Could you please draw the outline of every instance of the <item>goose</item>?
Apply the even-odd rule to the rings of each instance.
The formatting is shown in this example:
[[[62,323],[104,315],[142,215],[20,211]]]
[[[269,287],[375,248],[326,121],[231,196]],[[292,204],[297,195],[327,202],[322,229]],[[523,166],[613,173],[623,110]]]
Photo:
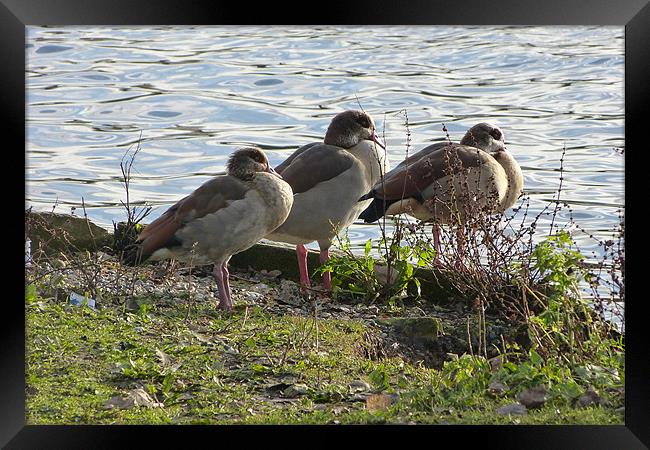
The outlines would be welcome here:
[[[227,164],[227,174],[214,177],[206,182],[193,192],[176,203],[144,229],[139,235],[135,244],[125,251],[122,261],[128,265],[134,265],[148,259],[153,260],[173,258],[198,264],[214,264],[214,272],[220,299],[218,308],[232,311],[233,305],[229,281],[228,262],[232,255],[248,249],[281,224],[288,217],[293,201],[291,187],[270,166],[266,154],[258,147],[243,147],[232,153]]]
[[[311,286],[307,265],[307,250],[304,244],[317,241],[320,251],[320,263],[325,263],[329,258],[329,250],[335,237],[356,220],[360,213],[371,201],[359,202],[359,197],[368,191],[381,177],[388,167],[384,145],[377,136],[373,119],[365,111],[347,110],[336,115],[331,121],[323,141],[302,146],[275,169],[292,188],[294,195],[293,205],[288,217],[282,225],[267,236],[268,240],[296,245],[296,250],[300,274],[300,283],[303,290]],[[331,291],[331,274],[327,271],[323,275],[323,288]]]
[[[438,263],[438,256],[440,249],[438,224],[453,224],[481,214],[501,213],[513,206],[522,192],[524,181],[520,166],[505,146],[503,133],[499,127],[488,123],[479,123],[468,130],[459,144],[439,143],[428,146],[405,160],[391,171],[367,193],[360,197],[360,201],[372,200],[370,206],[359,215],[364,222],[371,223],[386,215],[406,213],[420,220],[434,222],[433,233],[436,254],[434,263]]]

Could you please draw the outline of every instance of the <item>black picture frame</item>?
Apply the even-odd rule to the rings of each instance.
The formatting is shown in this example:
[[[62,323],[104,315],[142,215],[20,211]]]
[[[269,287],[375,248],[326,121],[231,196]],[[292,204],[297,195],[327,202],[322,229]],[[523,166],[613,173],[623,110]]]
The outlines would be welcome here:
[[[119,25],[315,24],[364,25],[625,25],[625,187],[626,233],[626,259],[627,298],[626,309],[626,413],[624,426],[398,426],[381,427],[265,426],[25,426],[25,324],[21,288],[9,289],[1,305],[0,338],[0,445],[9,449],[38,448],[102,448],[156,446],[163,448],[175,446],[192,447],[206,439],[215,445],[226,445],[231,440],[249,445],[250,438],[260,434],[265,440],[277,436],[279,445],[313,445],[310,439],[319,434],[319,443],[339,443],[360,431],[366,444],[385,438],[387,432],[411,445],[440,445],[442,437],[452,439],[453,445],[461,448],[475,439],[490,448],[543,448],[634,449],[650,447],[650,373],[648,369],[650,353],[644,334],[646,304],[642,289],[644,208],[647,189],[641,184],[648,178],[633,173],[649,166],[644,146],[646,131],[643,115],[648,109],[650,82],[650,5],[647,0],[508,0],[488,2],[478,0],[382,2],[306,3],[295,8],[273,2],[233,2],[194,0],[175,1],[7,0],[0,0],[0,92],[3,138],[4,223],[2,244],[6,255],[7,287],[22,271],[24,221],[21,216],[24,206],[19,194],[25,185],[19,169],[24,162],[25,128],[25,27],[29,25]],[[300,16],[286,17],[288,10],[299,12]]]

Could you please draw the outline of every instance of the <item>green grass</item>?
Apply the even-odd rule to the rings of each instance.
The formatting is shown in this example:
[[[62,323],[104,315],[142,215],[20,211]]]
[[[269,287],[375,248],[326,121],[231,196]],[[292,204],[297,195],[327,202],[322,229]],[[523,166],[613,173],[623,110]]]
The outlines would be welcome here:
[[[595,381],[579,379],[563,392],[561,379],[575,375],[535,358],[505,365],[494,373],[485,359],[466,356],[446,363],[440,371],[393,356],[372,361],[363,353],[364,334],[378,331],[358,320],[323,319],[306,316],[273,314],[261,308],[237,306],[233,315],[216,312],[212,303],[198,303],[186,320],[187,302],[167,304],[145,301],[138,312],[129,312],[119,305],[98,310],[62,304],[40,296],[33,286],[26,291],[27,350],[26,361],[27,406],[27,424],[266,424],[289,423],[311,424],[420,423],[499,424],[622,424],[625,418],[615,409],[623,405],[623,396],[607,389],[622,385],[621,377],[601,379],[596,387],[605,401],[601,407],[574,408],[571,401]],[[538,382],[549,386],[549,399],[543,409],[530,411],[522,417],[499,416],[494,409],[516,401],[515,394]],[[105,408],[107,401],[137,388],[144,388],[162,407]],[[364,398],[372,394],[395,395],[396,401],[384,408],[369,409]],[[510,383],[510,390],[501,398],[493,398],[486,387],[495,379]],[[306,385],[304,394],[285,399],[281,391],[292,385]],[[371,387],[355,393],[349,383],[365,381]]]

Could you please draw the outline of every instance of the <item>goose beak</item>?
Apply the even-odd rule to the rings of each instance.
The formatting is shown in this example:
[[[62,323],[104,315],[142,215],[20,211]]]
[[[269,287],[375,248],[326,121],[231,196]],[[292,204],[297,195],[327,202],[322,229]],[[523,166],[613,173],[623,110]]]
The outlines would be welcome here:
[[[376,143],[378,145],[383,149],[385,150],[385,145],[378,136],[374,130],[372,136],[372,141]]]
[[[281,179],[283,179],[284,178],[271,167],[269,165],[267,172],[272,174],[276,176]]]

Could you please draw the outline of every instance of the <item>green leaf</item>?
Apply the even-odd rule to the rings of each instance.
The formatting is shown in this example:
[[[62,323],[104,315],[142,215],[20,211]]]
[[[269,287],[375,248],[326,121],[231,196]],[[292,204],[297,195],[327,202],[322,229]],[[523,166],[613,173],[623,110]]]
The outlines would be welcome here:
[[[37,296],[37,292],[35,284],[31,283],[25,287],[25,298],[27,303],[31,303],[35,301],[36,301]]]
[[[252,337],[248,337],[244,342],[245,345],[250,349],[254,348],[256,347],[256,343],[254,339]]]
[[[373,385],[378,389],[383,390],[387,389],[390,385],[389,381],[389,377],[383,365],[381,365],[376,369],[369,374],[369,378]]]
[[[533,365],[537,367],[541,367],[543,364],[543,360],[541,356],[533,349],[532,348],[529,352],[529,354],[530,360]]]

